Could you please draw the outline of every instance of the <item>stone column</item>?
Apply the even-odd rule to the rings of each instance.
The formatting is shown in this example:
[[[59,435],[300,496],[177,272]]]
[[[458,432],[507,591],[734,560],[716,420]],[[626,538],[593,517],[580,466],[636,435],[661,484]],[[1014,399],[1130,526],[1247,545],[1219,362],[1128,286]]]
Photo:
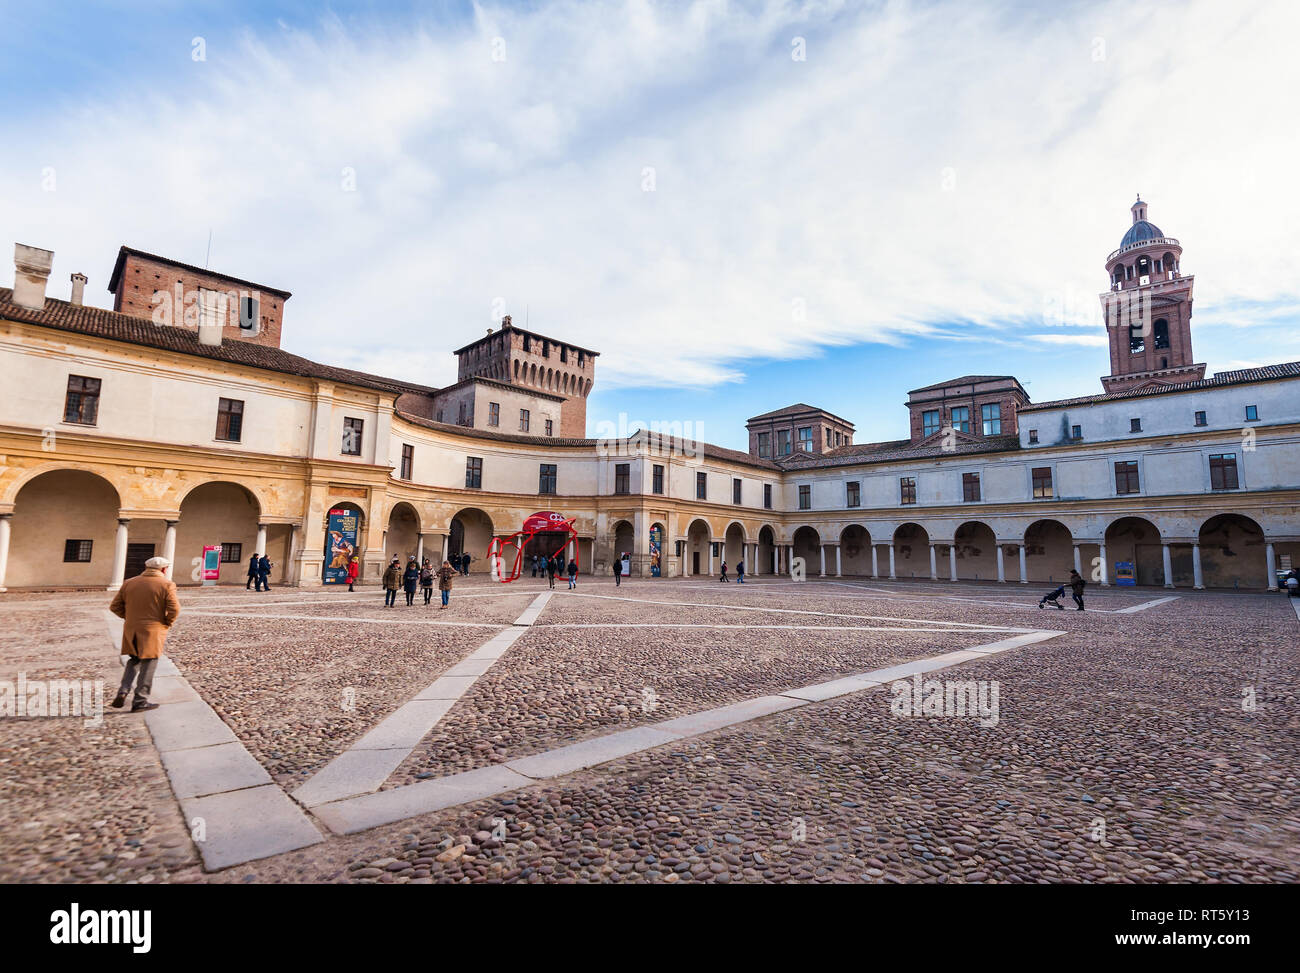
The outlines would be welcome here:
[[[1267,542],[1265,548],[1268,591],[1277,591],[1276,564],[1274,547],[1271,542]]]
[[[1019,583],[1028,583],[1027,575],[1026,554],[1023,542],[1018,547]]]
[[[819,573],[820,577],[826,577],[826,567],[825,544],[819,544],[819,564],[820,568]]]
[[[773,548],[773,574],[779,576],[781,572],[780,563],[780,543],[774,543]]]
[[[956,549],[955,545],[949,544],[950,575],[950,580],[955,583],[958,579]]]
[[[284,585],[299,586],[301,582],[300,570],[301,564],[298,556],[301,537],[299,524],[289,524],[288,554],[287,562],[284,566],[280,583]]]
[[[1099,546],[1100,582],[1101,586],[1109,586],[1107,560],[1107,555],[1104,537]]]
[[[416,556],[417,564],[423,565],[424,534],[420,532],[417,536],[417,547]]]
[[[258,526],[255,544],[255,553],[260,557],[266,554],[266,546],[267,528],[265,524],[259,523]]]
[[[1204,589],[1199,541],[1192,544],[1194,581],[1194,588],[1199,591]]]
[[[878,578],[879,574],[878,567],[878,556],[877,547],[873,542],[871,545],[871,574],[873,579]]]
[[[705,543],[708,562],[708,568],[707,572],[708,576],[714,576],[714,564],[713,541],[711,537],[706,539]]]
[[[1073,552],[1074,570],[1082,577],[1084,577],[1081,558],[1081,545],[1077,542],[1073,544]]]
[[[0,514],[0,592],[6,591],[5,580],[10,543],[12,514]]]
[[[930,569],[930,579],[933,581],[938,581],[937,572],[936,547],[932,542],[929,545]]]
[[[167,520],[163,546],[162,556],[172,563],[172,576],[174,581],[175,569],[175,560],[176,526],[179,521],[173,520]]]
[[[442,557],[443,561],[447,561],[449,557],[449,533],[442,536]]]
[[[889,580],[896,580],[895,551],[895,546],[892,542],[889,546]]]
[[[837,544],[835,547],[835,577],[842,577],[842,557],[841,553],[842,549],[842,544]]]
[[[1162,543],[1162,557],[1164,577],[1164,588],[1174,588],[1170,545],[1167,543]]]
[[[128,529],[129,519],[118,519],[114,550],[114,559],[110,584],[107,590],[116,591],[121,587],[125,577],[126,560],[128,541]]]
[[[996,543],[996,550],[997,572],[997,579],[998,583],[1005,583],[1005,574],[1004,551],[1001,543]]]

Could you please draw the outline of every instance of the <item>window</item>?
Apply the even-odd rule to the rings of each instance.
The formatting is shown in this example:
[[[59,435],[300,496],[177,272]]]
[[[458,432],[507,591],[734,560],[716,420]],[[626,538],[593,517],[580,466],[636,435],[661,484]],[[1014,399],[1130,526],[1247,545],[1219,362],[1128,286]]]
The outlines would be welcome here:
[[[1135,494],[1140,492],[1138,465],[1136,461],[1120,461],[1115,463],[1116,494]]]
[[[792,454],[792,436],[790,430],[778,430],[777,434],[778,438],[778,450],[780,457]]]
[[[499,427],[500,423],[500,403],[490,402],[489,405],[488,426],[493,427]]]
[[[696,498],[702,500],[707,499],[707,474],[704,472],[696,472]]]
[[[1053,498],[1052,471],[1050,467],[1031,469],[1033,498],[1038,499]]]
[[[855,508],[860,506],[860,482],[856,481],[851,481],[846,484],[847,494],[846,501],[847,507]]]
[[[742,480],[739,478],[733,478],[732,487],[733,504],[739,505],[742,501]]]
[[[242,556],[242,543],[221,542],[220,563],[241,563],[243,559]]]
[[[215,438],[224,441],[239,442],[241,438],[242,424],[243,401],[224,398],[219,398],[219,402]]]
[[[1239,483],[1235,453],[1228,454],[1212,454],[1209,458],[1211,478],[1211,486],[1213,490],[1230,490],[1239,488]]]
[[[1194,415],[1194,424],[1197,426],[1207,426],[1207,413],[1204,411],[1196,411]]]
[[[630,464],[617,464],[615,468],[615,486],[614,493],[620,495],[626,495],[630,493]]]
[[[664,466],[660,465],[654,465],[652,472],[652,493],[660,495],[664,495]]]
[[[912,505],[916,504],[916,483],[914,477],[902,477],[900,480],[900,503],[903,505]]]
[[[963,484],[963,500],[966,502],[976,502],[981,499],[980,492],[980,477],[978,473],[964,473],[962,478]]]
[[[968,407],[954,407],[950,413],[953,428],[964,433],[969,433],[970,429],[970,411]]]
[[[810,495],[811,489],[810,485],[800,485],[798,488],[798,504],[800,510],[807,510],[811,509],[811,497]]]
[[[823,448],[829,448],[832,440],[832,431],[830,427],[825,427],[824,431]]]
[[[410,444],[403,444],[402,449],[399,475],[401,479],[408,480],[412,479],[413,467],[413,459],[414,447]]]
[[[765,509],[772,509],[772,484],[764,484],[763,499],[763,504]]]
[[[1138,432],[1142,431],[1141,418],[1130,418],[1130,432]]]
[[[482,458],[474,457],[467,457],[465,483],[466,488],[475,489],[480,489],[482,485],[482,478],[483,462]]]
[[[999,403],[981,405],[982,432],[984,436],[1001,435],[1000,405]]]
[[[361,455],[364,420],[345,416],[342,440],[342,453],[346,455]]]
[[[567,346],[560,346],[560,359],[561,363],[567,363],[568,359]]]
[[[811,452],[813,447],[812,435],[812,431],[811,427],[803,427],[798,429],[798,439],[800,451]]]
[[[923,424],[922,435],[927,437],[939,431],[940,427],[940,414],[939,410],[929,410],[922,413],[922,420]]]
[[[519,419],[519,431],[528,432],[530,427],[530,410],[521,409]]]
[[[1028,435],[1028,440],[1030,444],[1036,444],[1039,442],[1038,435],[1038,431],[1035,429],[1030,429]]]
[[[1154,347],[1157,349],[1168,349],[1170,346],[1168,322],[1164,319],[1160,319],[1155,322],[1153,329]]]
[[[65,543],[63,562],[68,563],[90,563],[93,544],[92,540],[86,539],[67,539]]]
[[[64,422],[92,425],[96,424],[101,380],[97,378],[92,378],[70,375],[68,379],[64,418]]]
[[[523,351],[527,353],[531,352],[531,337],[526,334],[523,337]]]
[[[464,402],[460,402],[458,410],[458,423],[461,425],[467,425],[467,404]]]
[[[770,457],[771,447],[771,434],[767,432],[757,434],[757,455],[761,458],[766,458]]]
[[[1245,417],[1246,421],[1258,421],[1257,405],[1247,405],[1245,412]]]
[[[545,419],[545,434],[548,438],[553,436],[553,420],[549,419]]]
[[[1082,435],[1081,426],[1076,424],[1071,426],[1071,438],[1075,440],[1082,440]]]
[[[240,297],[239,328],[246,335],[256,335],[259,331],[259,303],[256,298],[249,296]]]
[[[539,481],[539,494],[557,494],[557,464],[540,464]]]

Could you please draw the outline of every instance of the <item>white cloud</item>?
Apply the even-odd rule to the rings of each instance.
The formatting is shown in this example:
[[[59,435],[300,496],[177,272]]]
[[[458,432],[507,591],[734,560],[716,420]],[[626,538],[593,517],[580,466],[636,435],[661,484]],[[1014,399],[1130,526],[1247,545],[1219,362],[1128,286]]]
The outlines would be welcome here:
[[[1028,336],[1032,340],[1047,344],[1088,346],[1095,347],[1107,347],[1109,338],[1103,334],[1033,334]]]
[[[523,9],[479,5],[469,26],[386,22],[363,28],[336,20],[246,38],[238,50],[214,49],[162,88],[145,78],[12,124],[0,171],[0,223],[18,240],[56,249],[58,276],[85,269],[103,286],[119,242],[201,264],[211,227],[213,268],[294,291],[285,316],[288,349],[436,385],[455,380],[451,350],[483,332],[498,297],[517,322],[601,351],[601,384],[704,385],[739,378],[746,358],[808,356],[829,342],[896,341],[959,322],[974,340],[1004,340],[1027,329],[1095,327],[1095,333],[1032,334],[1050,344],[1105,345],[1097,308],[1105,258],[1127,228],[1133,192],[1142,190],[1154,222],[1184,242],[1184,268],[1197,274],[1197,317],[1227,306],[1245,324],[1300,301],[1295,235],[1300,195],[1290,190],[1299,140],[1286,99],[1300,84],[1300,62],[1289,49],[1300,25],[1300,6],[1284,2],[1190,3],[1176,12],[1124,2],[1055,9],[1050,20],[1029,7],[996,12],[981,5],[689,4],[665,8],[634,1],[603,6],[556,2]],[[790,59],[792,37],[806,37],[807,61]],[[41,191],[43,167],[57,171],[57,191]],[[356,172],[356,192],[341,189],[345,167]],[[492,60],[496,37],[504,40],[505,61]],[[654,170],[654,192],[642,191],[647,167]]]

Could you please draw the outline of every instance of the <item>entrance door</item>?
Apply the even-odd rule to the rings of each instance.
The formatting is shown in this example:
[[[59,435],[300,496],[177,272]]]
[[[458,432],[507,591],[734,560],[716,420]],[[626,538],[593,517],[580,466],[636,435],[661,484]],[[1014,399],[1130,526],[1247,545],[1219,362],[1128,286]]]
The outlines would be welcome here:
[[[696,575],[700,575],[700,552],[695,550],[692,554],[692,574]]]
[[[147,560],[155,556],[155,545],[150,543],[128,543],[126,557],[125,577],[129,578],[141,574],[145,569]]]

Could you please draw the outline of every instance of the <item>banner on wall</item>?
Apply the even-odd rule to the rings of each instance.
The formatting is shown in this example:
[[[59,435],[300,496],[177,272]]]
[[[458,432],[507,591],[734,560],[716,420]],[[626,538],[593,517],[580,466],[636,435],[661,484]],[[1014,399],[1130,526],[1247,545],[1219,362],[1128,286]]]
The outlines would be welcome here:
[[[203,584],[208,585],[216,585],[219,579],[220,569],[221,545],[215,546],[204,546],[203,551],[201,573]]]
[[[345,508],[329,510],[327,525],[325,552],[325,563],[323,580],[325,584],[346,583],[348,566],[353,555],[357,553],[359,516],[356,512]]]
[[[657,526],[653,526],[650,531],[649,545],[650,561],[650,572],[652,577],[659,577],[661,573],[661,560],[662,530]]]
[[[1134,586],[1136,582],[1134,566],[1133,562],[1125,561],[1115,562],[1115,582],[1117,586]]]

